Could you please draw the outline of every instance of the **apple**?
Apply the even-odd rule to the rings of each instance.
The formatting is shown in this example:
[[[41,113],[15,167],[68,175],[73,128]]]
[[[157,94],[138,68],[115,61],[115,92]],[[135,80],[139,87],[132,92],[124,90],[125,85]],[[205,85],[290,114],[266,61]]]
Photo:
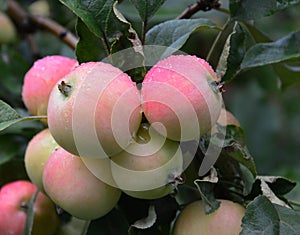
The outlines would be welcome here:
[[[174,225],[173,231],[172,235],[238,235],[242,229],[241,225],[242,223],[242,219],[245,214],[245,208],[239,204],[228,200],[220,200],[220,207],[215,211],[209,214],[205,213],[204,205],[202,201],[196,201],[186,206],[181,212],[177,218]]]
[[[50,15],[50,7],[48,2],[46,1],[48,0],[37,0],[29,5],[28,9],[30,13],[34,15],[38,15],[46,17],[49,17]]]
[[[48,196],[59,206],[64,210],[77,218],[85,220],[90,220],[102,217],[113,209],[119,200],[121,193],[119,189],[106,184],[100,180],[89,171],[79,156],[73,155],[62,148],[58,148],[55,152],[53,152],[47,161],[44,169],[43,178],[43,182],[44,188]]]
[[[48,128],[41,131],[34,136],[30,141],[27,146],[24,159],[25,163],[25,168],[29,178],[38,188],[39,190],[44,191],[42,180],[43,171],[47,160],[50,156],[55,150],[58,146],[51,134]]]
[[[0,11],[0,45],[5,43],[9,43],[15,40],[16,36],[16,30],[15,26],[11,20],[5,13]]]
[[[47,56],[34,62],[33,66],[29,69],[25,75],[24,80],[22,91],[22,95],[23,101],[26,107],[32,115],[47,115],[47,111],[49,96],[51,91],[57,82],[59,80],[68,73],[75,68],[79,64],[76,60],[66,57],[58,55],[54,55],[50,56]]]
[[[111,163],[112,175],[118,187],[127,194],[133,197],[145,199],[154,199],[162,197],[173,192],[176,185],[176,178],[180,176],[182,172],[183,164],[182,153],[178,142],[169,140],[162,136],[158,133],[146,123],[142,123],[140,127],[134,142],[127,148],[120,153],[111,157],[112,162]]]
[[[158,123],[163,124],[157,126],[157,131],[162,133],[161,125],[163,125],[167,132],[167,138],[178,141],[187,141],[195,139],[209,131],[216,122],[220,114],[222,103],[222,98],[216,84],[218,79],[215,73],[206,61],[195,56],[185,55],[174,55],[160,61],[151,68],[147,73],[142,83],[141,95],[142,97],[142,108],[147,119],[151,124]]]
[[[35,185],[28,181],[22,180],[12,182],[8,183],[3,186],[0,191],[0,235],[23,235],[26,220],[26,216],[28,204],[33,194],[36,192],[37,188]],[[59,225],[59,220],[56,211],[54,203],[46,196],[43,193],[39,192],[34,203],[34,221],[32,229],[32,235],[54,235]]]
[[[109,64],[101,62],[90,62],[82,64],[62,79],[56,86],[51,93],[48,108],[48,120],[49,128],[54,138],[58,144],[68,151],[76,155],[87,157],[106,158],[121,151],[129,145],[140,124],[142,115],[140,103],[140,93],[137,88],[135,83],[131,81],[130,77],[119,69]]]

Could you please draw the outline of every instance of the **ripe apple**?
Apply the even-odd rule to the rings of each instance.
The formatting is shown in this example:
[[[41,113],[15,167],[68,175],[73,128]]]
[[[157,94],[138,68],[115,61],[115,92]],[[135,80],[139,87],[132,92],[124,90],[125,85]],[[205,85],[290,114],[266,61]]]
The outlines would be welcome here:
[[[2,44],[11,42],[15,40],[16,36],[16,31],[15,26],[8,16],[3,12],[0,11],[0,45]]]
[[[44,129],[33,137],[27,146],[24,159],[25,163],[25,168],[29,178],[38,188],[39,190],[44,191],[42,180],[43,171],[47,160],[50,156],[55,150],[58,146],[51,134],[49,129]]]
[[[133,197],[145,199],[152,199],[159,198],[171,193],[176,185],[176,178],[180,176],[182,172],[183,164],[182,153],[178,142],[169,140],[162,136],[158,133],[146,123],[143,123],[139,129],[134,142],[130,146],[120,153],[111,157],[112,162],[111,163],[112,175],[118,187],[127,194]]]
[[[46,115],[49,97],[51,91],[57,82],[59,80],[68,73],[75,68],[79,64],[76,60],[62,56],[58,55],[51,55],[38,60],[32,66],[25,75],[24,80],[22,91],[22,97],[25,105],[31,114],[40,116],[41,115]]]
[[[79,156],[73,155],[62,148],[58,148],[49,158],[45,166],[43,176],[43,182],[44,188],[48,196],[59,206],[67,212],[80,219],[89,220],[95,219],[103,216],[113,209],[119,199],[121,194],[120,190],[104,183],[91,173],[86,167]]]
[[[12,182],[8,183],[1,188],[0,193],[0,235],[22,235],[25,227],[26,216],[26,212],[30,199],[37,189],[35,185],[28,181],[22,180]],[[32,229],[32,235],[54,235],[59,225],[59,220],[56,211],[54,203],[50,199],[40,192],[39,192],[36,198],[34,205],[34,221]]]
[[[204,204],[200,201],[196,201],[186,206],[176,219],[172,234],[175,235],[238,235],[242,229],[241,225],[242,223],[242,219],[245,214],[245,208],[239,204],[228,200],[219,200],[221,203],[219,208],[215,211],[209,214],[205,214]]]
[[[151,124],[159,122],[163,125],[167,132],[167,137],[173,140],[182,141],[187,141],[195,139],[209,131],[216,122],[220,113],[222,102],[222,97],[216,85],[217,77],[213,70],[206,61],[195,56],[185,55],[174,55],[160,61],[156,64],[148,71],[142,84],[141,94],[142,96],[142,108],[147,119]],[[162,133],[161,128],[156,128],[158,132]]]
[[[76,155],[87,157],[105,158],[121,151],[128,146],[141,121],[140,94],[135,83],[131,81],[130,77],[117,68],[109,64],[101,62],[89,62],[82,64],[62,79],[53,90],[50,96],[48,110],[48,120],[49,128],[54,138],[58,144],[68,151]]]

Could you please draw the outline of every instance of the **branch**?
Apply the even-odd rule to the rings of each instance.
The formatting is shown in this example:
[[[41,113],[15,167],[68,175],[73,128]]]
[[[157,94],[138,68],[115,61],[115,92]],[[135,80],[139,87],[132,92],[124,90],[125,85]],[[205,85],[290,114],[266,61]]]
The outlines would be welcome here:
[[[201,10],[204,11],[208,11],[212,9],[216,9],[220,8],[220,4],[221,5],[218,0],[196,0],[198,1],[194,4],[185,9],[180,15],[175,18],[178,19],[187,19],[189,18],[196,13]]]
[[[26,12],[24,10],[18,3],[16,0],[9,0],[8,3],[7,8],[7,12],[24,33],[26,34],[34,32],[36,28],[38,28],[45,29],[59,38],[69,46],[74,50],[78,41],[77,37],[75,36],[65,28],[56,22],[46,17],[38,15],[33,15]]]

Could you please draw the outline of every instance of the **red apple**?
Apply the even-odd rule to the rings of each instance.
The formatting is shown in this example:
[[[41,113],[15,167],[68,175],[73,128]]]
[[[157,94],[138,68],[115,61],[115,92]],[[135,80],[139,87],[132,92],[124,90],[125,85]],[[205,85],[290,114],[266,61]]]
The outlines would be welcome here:
[[[98,218],[103,216],[113,209],[117,203],[121,194],[120,190],[105,183],[100,180],[89,171],[79,156],[73,155],[62,148],[58,148],[55,152],[52,153],[45,166],[43,176],[43,182],[44,188],[48,196],[58,205],[63,209],[72,215],[80,219],[89,220]]]
[[[141,93],[142,97],[142,108],[147,119],[151,124],[156,123],[161,123],[167,131],[167,137],[173,140],[182,141],[186,141],[195,139],[209,131],[216,122],[220,113],[222,102],[222,97],[216,86],[217,76],[206,61],[195,56],[185,55],[172,56],[160,61],[151,68],[146,75],[142,85]],[[158,132],[163,133],[161,125],[156,128]]]
[[[49,128],[54,138],[60,146],[73,154],[88,157],[105,158],[121,151],[128,146],[141,121],[140,94],[135,83],[131,81],[130,77],[117,68],[109,64],[100,62],[91,62],[82,64],[62,79],[53,90],[49,99],[48,114],[48,120]]]
[[[173,230],[173,235],[238,235],[242,229],[241,225],[242,223],[242,219],[245,214],[245,208],[239,204],[228,200],[219,200],[221,203],[219,208],[215,211],[209,214],[205,214],[204,205],[201,201],[196,201],[186,206],[177,218]]]
[[[47,109],[50,92],[51,92],[55,84],[64,76],[72,70],[78,65],[77,61],[73,59],[58,55],[54,55],[52,56],[48,56],[38,60],[32,66],[25,75],[22,93],[22,97],[25,105],[31,114],[36,115],[47,115]]]
[[[49,130],[50,129],[44,129],[33,137],[27,146],[24,159],[26,171],[31,181],[44,193],[44,190],[42,180],[43,171],[47,160],[57,147],[58,149],[58,144],[56,143]]]
[[[26,214],[27,207],[32,196],[36,191],[37,189],[35,185],[28,181],[21,180],[8,183],[1,188],[0,193],[0,235],[23,235],[24,229],[25,228]],[[32,235],[54,235],[59,225],[59,220],[56,211],[55,206],[51,200],[39,191],[34,204],[34,221],[32,231]]]

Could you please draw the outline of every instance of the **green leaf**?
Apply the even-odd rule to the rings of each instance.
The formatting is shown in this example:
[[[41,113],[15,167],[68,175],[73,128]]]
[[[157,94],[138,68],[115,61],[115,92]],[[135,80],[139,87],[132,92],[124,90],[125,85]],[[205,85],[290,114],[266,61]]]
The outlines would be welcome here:
[[[299,3],[299,0],[263,0],[265,1],[257,0],[230,0],[230,10],[232,17],[234,20],[245,21],[252,20],[252,19],[256,20],[263,17],[272,15],[273,14],[288,7],[296,4]]]
[[[300,226],[300,212],[288,208],[273,204],[264,196],[259,196],[249,203],[246,209],[246,213],[242,221],[242,225],[243,229],[240,235],[262,235],[260,234],[271,235],[275,234],[282,235],[295,235],[299,234]]]
[[[167,57],[182,47],[193,32],[197,30],[212,29],[221,29],[213,23],[207,19],[183,19],[181,20],[169,20],[155,26],[148,31],[146,35],[146,39],[145,44],[148,45],[155,45],[168,47],[162,54],[161,58]]]
[[[279,214],[280,218],[280,234],[284,235],[288,234],[291,235],[295,235],[299,234],[300,228],[300,212],[284,207],[278,205],[274,205],[276,209]]]
[[[246,53],[241,65],[241,69],[243,69],[255,67],[282,62],[291,60],[295,60],[300,58],[300,31],[296,31],[274,42],[264,43],[259,43],[250,48]]]
[[[218,77],[222,77],[222,81],[227,81],[231,79],[237,74],[240,69],[240,65],[243,59],[246,49],[245,41],[246,39],[245,32],[238,22],[235,22],[235,24],[232,32],[227,39],[216,70]]]
[[[140,16],[143,21],[148,21],[155,13],[164,3],[167,0],[130,0],[130,1],[135,7],[138,11]]]
[[[78,37],[79,35],[79,40],[76,46],[76,51],[75,49],[77,60],[81,63],[91,61],[98,61],[105,55],[103,45],[101,39],[91,32],[82,21],[79,17],[76,24],[76,30]]]
[[[215,183],[213,183],[197,179],[194,182],[198,189],[200,193],[202,200],[204,204],[205,212],[208,214],[213,212],[219,208],[220,204],[220,202],[216,200],[213,190],[215,186]]]
[[[39,192],[39,190],[36,190],[36,191],[32,196],[26,208],[26,219],[24,231],[23,235],[30,235],[32,234],[32,230],[34,219],[34,204],[37,196]]]
[[[231,125],[228,125],[226,131],[226,135],[224,145],[224,147],[221,154],[230,157],[234,159],[249,169],[255,178],[256,176],[256,169],[254,161],[247,147],[245,139],[245,135],[243,129],[239,127]]]
[[[274,206],[265,196],[258,196],[255,200],[249,203],[246,209],[246,213],[242,220],[242,231],[239,235],[259,235],[264,234],[268,235],[268,234],[272,235],[279,234],[279,220],[278,215]]]
[[[284,63],[273,64],[273,68],[276,73],[280,78],[281,82],[281,88],[284,89],[285,89],[293,85],[300,83],[300,67],[290,66]]]
[[[21,116],[10,106],[6,103],[1,100],[0,101],[0,131],[19,121],[21,118]]]
[[[83,1],[77,0],[59,0],[72,11],[84,22],[91,32],[92,32],[97,36],[101,38],[105,41],[106,46],[110,45],[111,41],[120,36],[119,34],[123,32],[128,29],[128,25],[123,23],[118,20],[113,11],[113,6],[116,0],[87,0]]]

